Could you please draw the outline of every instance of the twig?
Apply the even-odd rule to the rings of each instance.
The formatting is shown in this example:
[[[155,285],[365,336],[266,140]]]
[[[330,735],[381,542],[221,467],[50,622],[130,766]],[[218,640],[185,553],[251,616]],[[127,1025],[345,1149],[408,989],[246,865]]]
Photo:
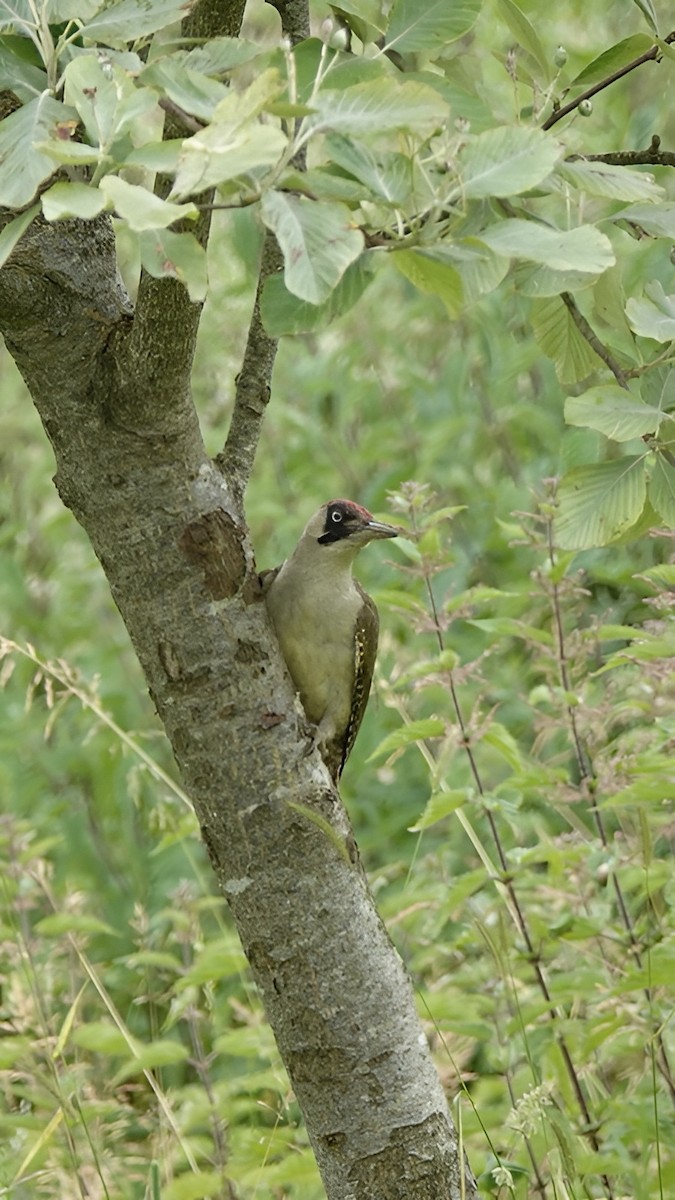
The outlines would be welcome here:
[[[159,107],[177,120],[186,128],[194,133],[199,132],[205,128],[205,124],[188,113],[178,105],[168,98],[163,97],[159,99]]]
[[[567,104],[553,111],[542,125],[542,130],[547,130],[568,114],[573,111],[585,100],[589,99],[640,66],[649,61],[659,60],[661,49],[659,45],[653,45],[650,49],[610,75],[589,88]],[[663,38],[664,42],[669,44],[675,41],[675,30]]]
[[[270,397],[270,385],[278,340],[267,333],[262,322],[260,309],[262,292],[267,279],[280,271],[283,265],[283,257],[274,235],[268,230],[264,240],[255,301],[242,367],[237,379],[234,408],[224,449],[215,459],[215,463],[238,494],[242,495],[252,469],[265,411]]]
[[[594,351],[610,370],[621,387],[627,388],[626,374],[606,347],[600,340],[586,319],[580,311],[572,295],[567,292],[561,292],[561,299],[568,310],[578,330]]]

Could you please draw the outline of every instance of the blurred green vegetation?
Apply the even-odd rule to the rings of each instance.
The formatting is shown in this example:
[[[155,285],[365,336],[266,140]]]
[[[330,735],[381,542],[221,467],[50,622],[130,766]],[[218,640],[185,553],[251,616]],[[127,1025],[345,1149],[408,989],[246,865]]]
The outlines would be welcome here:
[[[416,984],[419,1007],[483,1194],[517,1198],[601,1196],[606,1175],[615,1197],[649,1200],[675,1195],[673,997],[675,946],[672,875],[675,717],[672,535],[658,534],[601,550],[558,556],[549,538],[555,476],[573,463],[593,461],[602,438],[563,425],[564,391],[531,333],[529,302],[508,281],[452,323],[440,302],[421,295],[392,268],[385,268],[356,307],[324,333],[287,339],[278,350],[273,397],[246,506],[260,567],[282,559],[317,504],[339,494],[419,526],[423,538],[370,549],[359,561],[358,576],[380,602],[382,637],[375,691],[342,787],[380,910]],[[4,651],[0,697],[0,1079],[0,1196],[178,1200],[213,1195],[251,1200],[315,1200],[323,1193],[296,1106],[228,916],[219,896],[128,639],[87,540],[54,492],[50,447],[8,354],[0,359],[0,634]],[[194,387],[208,449],[215,454],[224,442],[252,299],[260,232],[253,214],[217,221],[210,251],[212,289],[201,328]],[[654,65],[602,96],[578,135],[590,150],[647,144],[669,111]],[[593,7],[568,0],[547,13],[540,35],[551,52],[563,41],[576,71],[619,33],[639,28],[639,9],[623,0]],[[476,123],[485,97],[509,119],[522,100],[502,67],[509,36],[488,5],[470,43],[483,72],[472,102]],[[658,247],[645,249],[627,239],[621,269],[651,278],[671,270]],[[433,719],[435,734],[376,751],[409,722]],[[572,1060],[590,1111],[581,1113],[564,1053]],[[451,519],[433,520],[445,505],[460,508]],[[669,1040],[670,1076],[665,1080],[662,1048]],[[550,1004],[536,981],[539,969],[549,984]],[[530,941],[514,912],[515,894]]]

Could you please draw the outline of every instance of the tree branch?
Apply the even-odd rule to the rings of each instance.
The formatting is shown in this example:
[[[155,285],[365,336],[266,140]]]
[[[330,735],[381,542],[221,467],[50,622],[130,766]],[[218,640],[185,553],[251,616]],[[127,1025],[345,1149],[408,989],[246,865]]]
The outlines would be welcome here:
[[[554,110],[542,125],[542,130],[547,130],[579,106],[583,101],[591,98],[648,61],[659,61],[662,52],[659,45],[654,45],[646,52],[586,90],[573,100],[562,107]],[[675,41],[675,30],[662,40],[669,44]]]
[[[562,292],[561,298],[578,330],[594,351],[610,370],[621,387],[627,388],[627,376],[605,345],[600,340],[588,322],[579,309],[572,295],[568,292]]]
[[[262,293],[266,281],[283,268],[283,258],[274,234],[267,230],[264,238],[255,300],[242,367],[237,379],[234,408],[224,449],[216,458],[216,464],[238,495],[242,496],[252,470],[263,421],[270,394],[272,373],[278,344],[278,340],[267,333],[262,322],[260,309]]]
[[[577,154],[569,156],[568,161],[598,161],[613,165],[627,166],[640,165],[668,166],[675,167],[675,153],[661,150],[661,138],[657,135],[653,135],[649,148],[643,150],[610,152],[595,154]]]

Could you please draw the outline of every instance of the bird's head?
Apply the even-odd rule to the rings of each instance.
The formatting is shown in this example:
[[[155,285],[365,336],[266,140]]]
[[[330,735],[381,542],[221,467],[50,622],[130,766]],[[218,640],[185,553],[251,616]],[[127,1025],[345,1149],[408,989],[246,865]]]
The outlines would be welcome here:
[[[353,554],[372,540],[394,537],[400,532],[393,526],[377,521],[367,509],[347,499],[334,499],[323,505],[311,519],[306,527],[304,536],[314,541],[329,552],[342,551],[349,551]]]

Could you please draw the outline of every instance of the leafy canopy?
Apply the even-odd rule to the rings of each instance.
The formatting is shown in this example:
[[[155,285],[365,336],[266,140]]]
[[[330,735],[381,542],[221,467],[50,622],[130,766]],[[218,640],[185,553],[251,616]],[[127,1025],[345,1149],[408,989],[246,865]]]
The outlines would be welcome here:
[[[282,247],[285,270],[265,285],[261,309],[267,328],[275,336],[320,329],[356,303],[386,259],[420,291],[438,297],[453,317],[509,279],[531,302],[532,327],[543,351],[553,359],[560,380],[577,392],[568,409],[568,421],[599,432],[623,449],[563,480],[557,537],[569,549],[602,544],[641,527],[646,503],[668,527],[673,521],[671,426],[675,379],[662,369],[655,389],[650,365],[668,361],[675,333],[675,298],[653,274],[652,244],[675,240],[675,204],[652,173],[615,153],[587,160],[582,115],[591,112],[587,91],[602,90],[617,71],[628,72],[645,55],[664,60],[649,70],[671,71],[674,51],[660,36],[652,4],[637,3],[634,16],[649,30],[632,32],[575,71],[567,67],[565,50],[548,48],[515,0],[440,2],[351,0],[323,24],[325,39],[311,38],[290,50],[286,43],[221,37],[197,44],[165,32],[186,13],[179,0],[124,0],[111,4],[3,0],[0,4],[0,77],[14,107],[0,124],[0,205],[16,213],[0,234],[0,265],[39,212],[49,221],[113,213],[125,257],[156,276],[176,275],[198,302],[207,292],[206,252],[191,230],[203,206],[254,207]],[[511,115],[489,109],[490,91],[468,71],[463,57],[477,22],[498,15],[513,40],[504,62],[518,100]],[[614,269],[629,235],[647,243],[627,286]],[[603,330],[604,355],[591,335],[611,304],[614,318]],[[622,468],[613,456],[626,450]],[[607,367],[617,382],[607,387]]]

